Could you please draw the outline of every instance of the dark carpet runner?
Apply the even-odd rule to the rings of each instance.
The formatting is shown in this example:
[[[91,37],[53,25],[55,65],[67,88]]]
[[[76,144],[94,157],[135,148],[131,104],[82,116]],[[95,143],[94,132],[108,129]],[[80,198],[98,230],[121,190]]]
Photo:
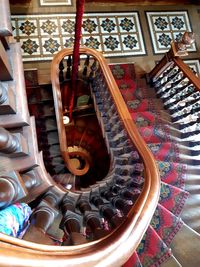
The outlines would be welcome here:
[[[178,147],[174,142],[170,135],[170,131],[168,126],[161,116],[161,112],[164,108],[159,99],[156,99],[152,88],[145,87],[144,81],[136,79],[136,77],[133,64],[118,64],[116,65],[110,65],[110,68],[126,103],[133,120],[136,124],[141,135],[144,139],[154,156],[157,162],[160,173],[161,183],[161,187],[159,203],[149,226],[137,250],[124,265],[124,267],[141,267],[139,266],[149,267],[158,266],[166,260],[171,255],[170,244],[173,238],[181,227],[182,226],[182,222],[179,216],[185,202],[189,194],[184,189],[184,183],[186,172],[186,165],[180,164]]]

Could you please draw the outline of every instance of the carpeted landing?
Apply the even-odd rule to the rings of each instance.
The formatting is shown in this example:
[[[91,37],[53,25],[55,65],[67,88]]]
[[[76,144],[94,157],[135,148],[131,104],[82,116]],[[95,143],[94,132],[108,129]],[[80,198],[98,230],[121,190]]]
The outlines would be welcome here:
[[[123,267],[137,267],[141,266],[148,267],[162,266],[164,267],[185,266],[183,267],[191,266],[195,267],[200,266],[200,260],[190,256],[195,253],[190,253],[191,248],[183,245],[185,255],[182,258],[181,243],[179,244],[178,239],[183,241],[184,237],[189,238],[195,237],[200,242],[198,234],[192,230],[189,226],[186,226],[180,216],[189,193],[185,189],[188,179],[187,175],[188,161],[190,154],[189,143],[185,142],[188,154],[185,158],[182,154],[181,143],[181,135],[179,131],[179,127],[177,123],[173,123],[167,110],[165,110],[161,100],[157,98],[153,88],[149,87],[144,79],[137,78],[135,73],[133,64],[116,64],[109,65],[117,84],[126,103],[133,120],[136,124],[141,135],[145,141],[155,158],[160,172],[161,184],[161,189],[159,202],[150,225],[143,238],[137,250]],[[190,259],[193,265],[188,265]],[[189,210],[187,209],[183,216],[186,217],[185,213]],[[187,241],[189,246],[191,242]],[[175,246],[179,246],[178,250]],[[189,168],[191,171],[191,164]]]

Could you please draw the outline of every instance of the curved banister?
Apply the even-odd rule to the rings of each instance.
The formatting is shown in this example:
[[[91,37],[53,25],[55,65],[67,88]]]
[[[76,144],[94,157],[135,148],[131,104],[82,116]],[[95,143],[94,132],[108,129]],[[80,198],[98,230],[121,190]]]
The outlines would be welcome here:
[[[0,261],[2,265],[11,266],[55,266],[55,264],[62,266],[71,266],[75,267],[82,266],[88,267],[93,266],[120,266],[130,257],[137,247],[150,222],[157,204],[159,196],[160,180],[156,164],[152,155],[137,130],[137,128],[134,124],[111,72],[103,56],[97,51],[87,48],[81,48],[79,53],[83,54],[92,55],[98,61],[121,119],[123,122],[131,141],[137,149],[143,160],[145,168],[145,182],[141,194],[136,202],[129,212],[125,221],[121,224],[108,235],[98,240],[85,244],[74,246],[51,246],[33,243],[28,241],[18,239],[0,233],[1,244],[0,249]],[[60,86],[58,77],[59,63],[64,57],[72,54],[72,49],[64,49],[54,57],[52,65],[52,76],[51,74],[53,88],[56,93],[56,101],[55,106],[57,114],[59,137],[63,139],[62,148],[65,159],[68,160],[66,139],[65,132],[63,128],[62,116],[59,117],[62,113]],[[69,164],[70,170],[74,167]]]

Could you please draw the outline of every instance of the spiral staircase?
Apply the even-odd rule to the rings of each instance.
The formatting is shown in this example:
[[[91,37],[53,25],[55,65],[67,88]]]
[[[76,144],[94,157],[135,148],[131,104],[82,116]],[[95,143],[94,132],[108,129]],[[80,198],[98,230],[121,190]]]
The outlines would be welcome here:
[[[192,197],[189,198],[188,203],[181,214],[182,209],[188,194],[184,189],[185,180],[177,175],[176,180],[165,178],[161,170],[166,161],[171,163],[174,172],[187,167],[189,171],[198,173],[198,142],[196,138],[199,132],[197,125],[199,108],[198,104],[200,84],[199,80],[171,50],[148,76],[151,86],[146,84],[145,80],[134,76],[130,77],[130,83],[137,80],[137,85],[140,90],[139,98],[127,101],[127,94],[119,90],[121,81],[115,75],[114,66],[108,66],[103,56],[90,48],[80,48],[81,60],[79,68],[78,87],[75,97],[76,105],[72,112],[72,120],[68,123],[71,90],[70,86],[72,49],[65,49],[55,55],[51,67],[51,75],[52,85],[25,87],[20,45],[12,37],[8,1],[1,0],[0,20],[0,55],[2,70],[0,74],[0,159],[0,181],[1,185],[0,204],[2,210],[17,202],[26,202],[32,209],[30,223],[21,239],[0,233],[0,266],[7,266],[94,266],[177,266],[199,266],[197,249],[199,242],[198,226],[193,230],[180,219],[180,215],[192,227],[190,220]],[[145,133],[150,131],[152,125],[143,125],[141,120],[148,112],[153,118],[154,122],[159,121],[152,139]],[[172,147],[169,157],[165,160],[159,156],[153,148],[160,143]],[[138,101],[146,105],[139,109],[135,107]],[[185,151],[195,156],[191,162]],[[166,192],[171,192],[171,199],[166,199]],[[174,199],[178,200],[174,206],[170,206]],[[161,222],[158,229],[157,219]],[[190,242],[190,238],[196,242]]]

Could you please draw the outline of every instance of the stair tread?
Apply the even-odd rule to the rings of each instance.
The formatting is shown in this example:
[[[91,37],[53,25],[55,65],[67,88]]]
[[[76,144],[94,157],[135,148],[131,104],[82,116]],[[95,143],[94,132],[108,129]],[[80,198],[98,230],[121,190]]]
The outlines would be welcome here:
[[[181,265],[182,267],[186,267],[190,266],[195,267],[199,267],[200,262],[199,255],[200,239],[200,235],[184,223],[182,227],[180,230],[176,235],[173,240],[171,246],[173,254],[178,261]]]

